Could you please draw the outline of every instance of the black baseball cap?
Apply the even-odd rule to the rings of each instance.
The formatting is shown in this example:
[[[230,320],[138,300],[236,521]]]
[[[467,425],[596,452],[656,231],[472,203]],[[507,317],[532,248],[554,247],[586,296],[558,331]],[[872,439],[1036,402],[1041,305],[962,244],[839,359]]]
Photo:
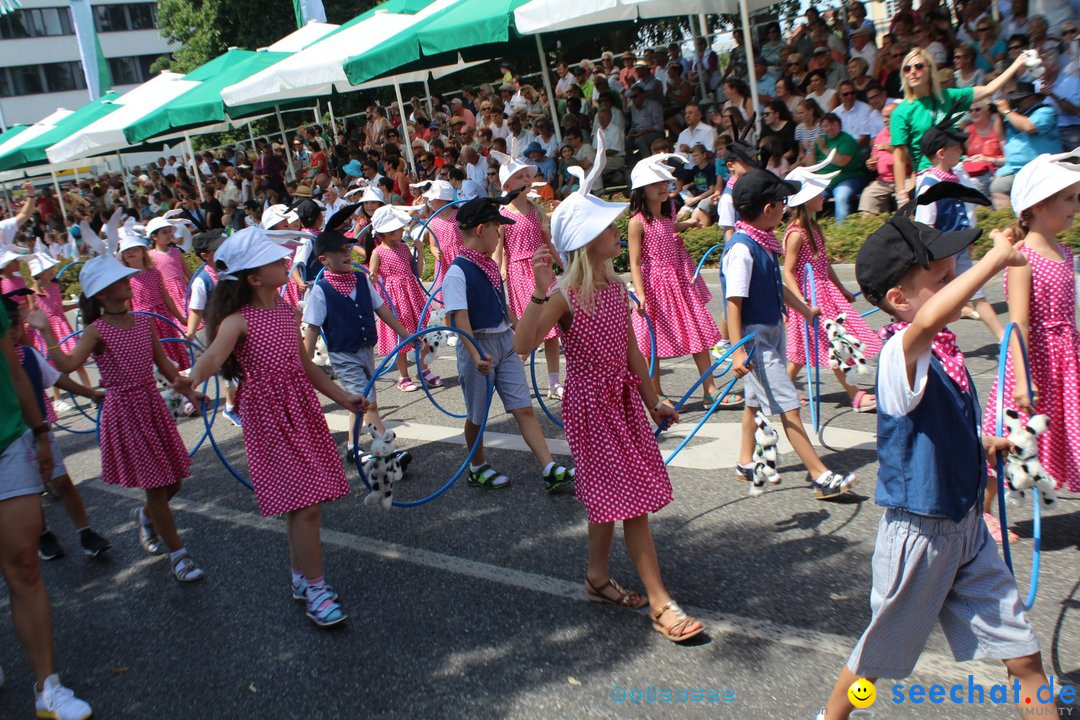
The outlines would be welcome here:
[[[933,158],[939,149],[958,145],[964,147],[967,138],[953,128],[945,128],[934,126],[925,131],[920,141],[920,149],[926,158]]]
[[[1021,100],[1030,96],[1038,94],[1035,87],[1034,83],[1027,81],[1018,81],[1015,85],[1015,89],[1006,94],[1006,99],[1010,101],[1016,101]]]
[[[515,221],[502,215],[498,209],[499,205],[504,204],[501,199],[493,201],[489,198],[474,198],[459,207],[456,218],[459,228],[464,229],[472,228],[484,223],[495,222],[502,224],[514,224]]]
[[[801,187],[800,183],[787,181],[781,179],[769,171],[759,169],[755,169],[738,179],[732,191],[732,199],[736,208],[744,207],[779,201],[798,192]]]
[[[198,255],[209,252],[214,252],[222,245],[226,238],[225,233],[221,230],[210,230],[193,235],[192,244],[194,252]]]
[[[755,169],[760,168],[760,164],[757,159],[758,149],[745,143],[738,141],[733,141],[726,146],[723,158],[723,163],[739,161]]]
[[[340,250],[354,244],[355,240],[346,236],[338,230],[331,229],[321,232],[316,240],[315,247],[316,256],[322,255],[329,251]]]

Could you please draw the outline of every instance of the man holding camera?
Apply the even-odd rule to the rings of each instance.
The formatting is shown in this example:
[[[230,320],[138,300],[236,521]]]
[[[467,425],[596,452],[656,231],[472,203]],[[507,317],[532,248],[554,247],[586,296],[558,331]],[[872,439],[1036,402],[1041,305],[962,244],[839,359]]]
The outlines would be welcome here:
[[[1004,120],[1006,136],[1004,152],[1005,162],[998,170],[990,186],[994,209],[1001,209],[1010,205],[1009,197],[1015,175],[1022,167],[1039,155],[1045,153],[1060,153],[1062,149],[1057,110],[1035,88],[1034,83],[1018,81],[1015,89],[1004,98],[994,101]]]

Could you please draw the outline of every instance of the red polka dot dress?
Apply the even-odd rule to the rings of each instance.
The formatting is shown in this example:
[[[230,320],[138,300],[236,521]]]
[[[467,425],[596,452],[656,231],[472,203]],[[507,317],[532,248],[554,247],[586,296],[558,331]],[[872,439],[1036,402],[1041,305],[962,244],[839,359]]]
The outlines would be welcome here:
[[[176,322],[168,308],[165,299],[165,288],[161,273],[155,267],[141,271],[130,277],[132,292],[132,310],[150,312],[169,318],[172,322],[153,317],[159,340],[182,337],[174,323]],[[186,370],[192,365],[187,344],[180,342],[164,342],[163,347],[167,355],[180,370]]]
[[[173,245],[165,253],[151,248],[149,254],[157,270],[161,272],[167,293],[181,312],[187,312],[187,280],[185,276],[185,263],[182,251]]]
[[[535,281],[531,265],[532,256],[544,243],[543,230],[540,214],[530,202],[529,212],[523,215],[511,211],[506,207],[499,209],[502,215],[516,222],[512,225],[503,225],[504,246],[507,257],[507,286],[508,304],[515,317],[520,318],[527,308],[535,288]],[[556,337],[555,327],[543,339],[548,340]],[[556,286],[554,280],[547,294]]]
[[[1028,348],[1031,378],[1039,393],[1036,411],[1049,417],[1049,430],[1039,437],[1039,459],[1049,475],[1054,479],[1058,488],[1065,487],[1071,492],[1080,492],[1080,335],[1076,323],[1076,284],[1074,278],[1072,251],[1062,245],[1056,245],[1063,261],[1052,260],[1025,246],[1018,248],[1027,258],[1032,271]],[[983,433],[996,435],[997,379],[987,397],[986,411],[983,417]],[[1018,410],[1012,398],[1015,381],[1013,360],[1010,352],[1005,373],[1004,407]],[[1008,295],[1008,282],[1006,273],[1005,290]],[[1020,410],[1025,423],[1028,417]]]
[[[271,310],[246,305],[239,310],[247,324],[247,334],[233,352],[243,372],[237,395],[237,408],[243,419],[242,434],[251,477],[260,513],[269,516],[293,511],[345,496],[350,491],[338,450],[329,431],[320,402],[304,370],[299,347],[300,329],[296,309],[282,300]]]
[[[78,337],[63,340],[70,336],[73,331],[63,309],[63,299],[62,289],[58,281],[54,279],[44,286],[44,293],[36,296],[36,301],[39,308],[45,313],[54,337],[58,341],[65,340],[61,344],[61,349],[66,353],[70,353],[77,343]]]
[[[695,266],[675,229],[674,218],[661,216],[649,221],[640,213],[633,217],[642,223],[644,232],[641,254],[641,267],[646,305],[656,334],[656,349],[658,358],[680,357],[708,350],[720,340],[720,332],[707,307],[711,295],[702,276],[693,281]],[[644,357],[650,357],[650,336],[645,318],[635,312],[632,320],[637,341]]]
[[[826,318],[833,320],[842,313],[846,313],[845,328],[864,344],[864,353],[868,360],[880,353],[882,346],[881,340],[846,299],[829,277],[829,264],[822,235],[816,230],[817,246],[823,250],[815,256],[809,239],[801,227],[789,225],[784,237],[785,251],[788,237],[794,231],[802,232],[804,238],[798,254],[794,275],[808,302],[812,299],[806,284],[805,264],[810,263],[813,269],[817,304],[822,313],[819,323],[817,364],[821,367],[828,367],[828,356],[830,347],[823,323]],[[806,336],[807,322],[800,313],[792,311],[787,314],[787,360],[798,365],[809,365],[806,355]]]
[[[589,523],[614,522],[656,512],[673,500],[670,481],[637,389],[640,380],[628,367],[629,296],[621,283],[614,282],[595,295],[595,309],[591,314],[581,307],[576,292],[569,293],[573,317],[569,330],[558,330],[566,359],[566,379],[562,410],[567,439],[576,470],[576,494],[585,506]]]
[[[404,243],[399,242],[393,247],[386,243],[381,244],[373,249],[380,259],[378,278],[385,288],[384,299],[388,299],[398,319],[407,331],[411,334],[427,324],[427,317],[420,318],[427,298],[412,268],[410,252]],[[378,353],[384,356],[390,353],[399,343],[400,339],[396,332],[380,320],[377,320],[378,344]],[[405,350],[412,350],[411,346]]]
[[[103,481],[109,484],[146,489],[170,486],[190,475],[190,459],[171,415],[158,389],[154,374],[152,318],[131,314],[132,328],[126,329],[118,328],[101,317],[93,323],[101,335],[105,351],[93,354],[100,374],[100,385],[107,391],[102,405],[99,429]]]
[[[440,284],[450,266],[463,247],[463,239],[456,220],[456,209],[442,211],[428,222],[428,230],[433,233],[437,240],[440,253],[438,272],[438,277]]]

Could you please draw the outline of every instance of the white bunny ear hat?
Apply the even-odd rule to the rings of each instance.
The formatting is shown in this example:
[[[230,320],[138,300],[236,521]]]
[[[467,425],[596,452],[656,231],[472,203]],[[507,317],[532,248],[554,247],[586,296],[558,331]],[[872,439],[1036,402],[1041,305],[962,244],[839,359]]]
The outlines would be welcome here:
[[[500,164],[499,173],[500,184],[504,184],[512,175],[521,170],[526,169],[530,171],[530,178],[535,176],[539,170],[536,166],[520,162],[514,159],[509,155],[498,151],[492,150],[489,155],[496,160]]]
[[[591,194],[590,190],[603,171],[606,161],[606,149],[602,131],[598,131],[596,138],[596,160],[587,176],[579,166],[571,166],[568,171],[579,179],[580,187],[559,204],[552,213],[550,221],[553,244],[564,260],[570,252],[584,247],[597,237],[627,209],[629,203],[614,203],[605,201]]]
[[[1047,154],[1039,155],[1017,172],[1010,195],[1011,204],[1016,215],[1080,181],[1080,164],[1071,161],[1080,160],[1080,147],[1071,151],[1058,154]]]
[[[839,170],[823,174],[817,172],[831,163],[836,153],[833,147],[825,159],[821,162],[811,166],[801,167],[796,167],[785,177],[786,181],[800,182],[800,188],[798,192],[787,198],[787,207],[795,207],[803,204],[825,192],[829,184],[841,171]]]
[[[688,163],[688,159],[681,155],[673,153],[659,153],[640,160],[634,167],[631,173],[631,190],[636,189],[660,182],[675,182],[676,179],[672,172],[674,168],[667,162],[672,159],[676,159],[682,164]]]

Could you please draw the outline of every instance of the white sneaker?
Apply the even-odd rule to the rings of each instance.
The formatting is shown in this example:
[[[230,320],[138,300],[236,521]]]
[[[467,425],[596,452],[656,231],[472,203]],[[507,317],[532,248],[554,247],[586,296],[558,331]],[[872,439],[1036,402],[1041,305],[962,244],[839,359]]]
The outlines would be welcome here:
[[[41,692],[36,691],[36,710],[38,718],[46,718],[54,720],[85,720],[93,714],[91,706],[84,701],[76,697],[72,690],[62,685],[58,676],[54,674],[46,678]]]
[[[65,400],[61,399],[53,403],[54,410],[58,413],[66,413],[72,410],[73,406]]]

